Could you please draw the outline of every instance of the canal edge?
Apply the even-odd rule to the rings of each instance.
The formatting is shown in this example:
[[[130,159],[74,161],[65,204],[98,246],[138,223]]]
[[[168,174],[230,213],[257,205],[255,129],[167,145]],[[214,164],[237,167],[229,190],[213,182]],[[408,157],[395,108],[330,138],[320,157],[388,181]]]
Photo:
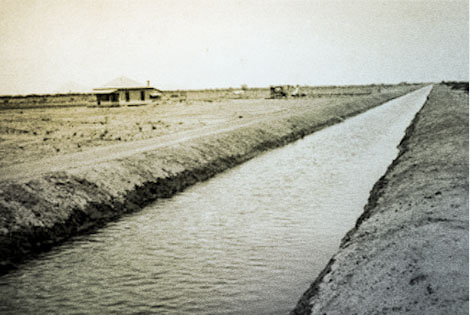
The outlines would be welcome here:
[[[453,90],[453,86],[435,84],[422,107],[406,130],[405,135],[399,145],[399,154],[373,188],[363,212],[352,229],[343,238],[339,249],[299,300],[291,314],[398,314],[407,312],[425,314],[445,313],[464,314],[468,311],[468,85],[466,92]]]

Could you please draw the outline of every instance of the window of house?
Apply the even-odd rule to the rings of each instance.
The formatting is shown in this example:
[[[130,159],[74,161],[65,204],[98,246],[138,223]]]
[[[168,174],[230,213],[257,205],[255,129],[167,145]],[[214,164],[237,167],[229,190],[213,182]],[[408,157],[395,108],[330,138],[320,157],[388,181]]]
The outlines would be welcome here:
[[[125,94],[126,102],[129,102],[130,98],[129,91],[126,91]]]
[[[144,101],[145,99],[145,91],[141,91],[141,100]]]

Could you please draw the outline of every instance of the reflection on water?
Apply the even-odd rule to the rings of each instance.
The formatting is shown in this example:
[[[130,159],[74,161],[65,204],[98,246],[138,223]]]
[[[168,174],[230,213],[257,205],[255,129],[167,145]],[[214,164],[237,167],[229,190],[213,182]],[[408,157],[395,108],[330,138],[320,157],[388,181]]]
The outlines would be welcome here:
[[[405,129],[429,92],[427,88],[326,129],[283,148],[272,151],[224,173],[209,181],[197,185],[170,199],[161,200],[138,213],[123,218],[92,235],[80,237],[61,246],[0,279],[0,312],[10,314],[81,314],[85,313],[130,314],[283,314],[292,309],[297,300],[337,249],[340,239],[354,224],[367,200],[370,189],[397,154],[396,146],[402,137]]]

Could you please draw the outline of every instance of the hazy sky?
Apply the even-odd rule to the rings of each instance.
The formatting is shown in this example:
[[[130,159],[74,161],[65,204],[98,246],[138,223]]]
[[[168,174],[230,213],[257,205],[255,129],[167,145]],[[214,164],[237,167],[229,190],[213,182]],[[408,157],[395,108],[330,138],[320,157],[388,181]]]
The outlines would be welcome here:
[[[114,0],[0,0],[0,94],[38,93],[55,91],[70,80],[89,87],[96,87],[119,76],[125,76],[141,82],[150,80],[153,86],[164,89],[190,88],[239,87],[242,83],[251,86],[265,86],[284,83],[317,85],[456,80],[468,80],[469,70],[468,1],[370,0],[351,1],[311,0],[296,1],[240,0],[183,0],[122,1]]]

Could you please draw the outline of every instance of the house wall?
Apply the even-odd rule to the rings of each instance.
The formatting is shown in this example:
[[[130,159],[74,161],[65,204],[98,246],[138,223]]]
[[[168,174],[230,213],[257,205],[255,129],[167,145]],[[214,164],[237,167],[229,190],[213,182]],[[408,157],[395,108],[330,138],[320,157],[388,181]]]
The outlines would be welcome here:
[[[146,89],[131,89],[127,90],[123,89],[119,91],[119,104],[122,105],[138,105],[145,104],[151,102],[150,97],[150,91],[152,90]],[[126,92],[129,93],[129,100],[126,99]],[[141,95],[142,91],[144,94],[144,100],[141,99]]]
[[[111,94],[101,94],[96,95],[96,101],[98,106],[119,106],[119,99],[115,100],[113,100],[113,98]]]

